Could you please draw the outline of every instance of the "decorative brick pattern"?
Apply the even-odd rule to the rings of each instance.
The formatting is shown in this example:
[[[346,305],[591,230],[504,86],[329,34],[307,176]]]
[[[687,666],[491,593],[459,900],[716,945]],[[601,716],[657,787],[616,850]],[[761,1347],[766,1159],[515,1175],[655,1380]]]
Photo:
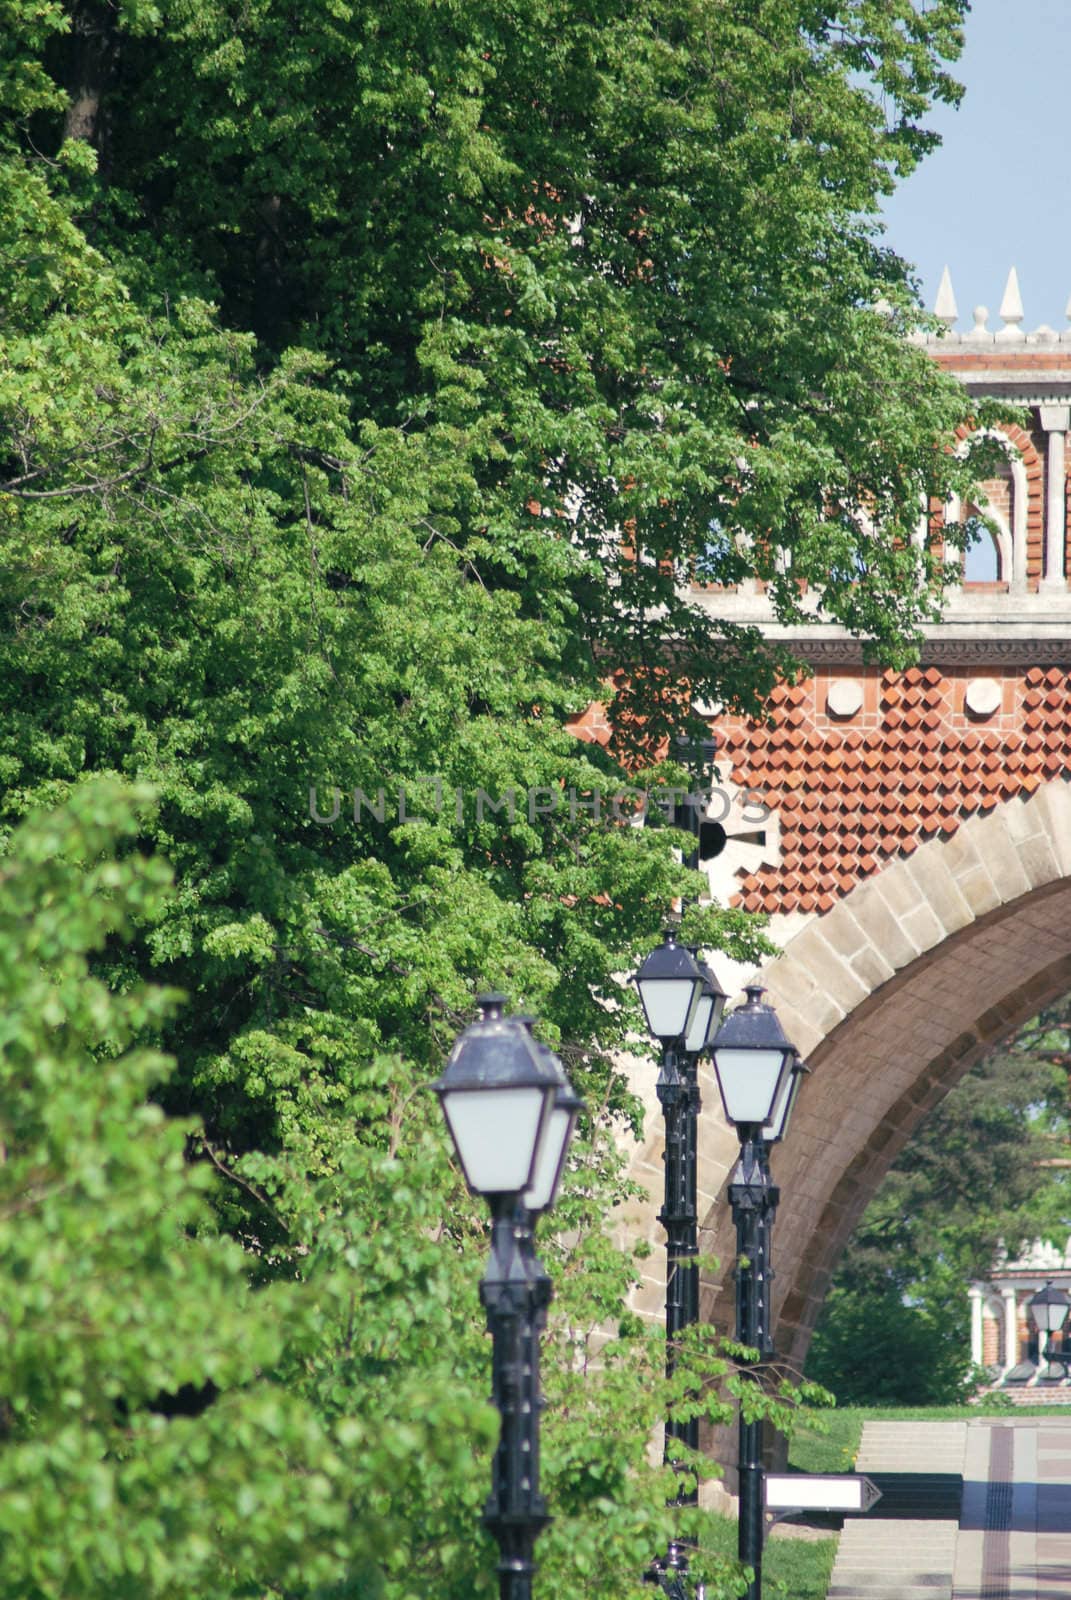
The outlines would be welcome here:
[[[1032,793],[1053,777],[1071,774],[1071,671],[1058,667],[992,675],[1002,688],[1000,708],[988,716],[975,716],[966,705],[966,686],[979,675],[977,669],[927,667],[896,674],[862,670],[862,710],[845,720],[825,708],[836,674],[819,671],[810,681],[780,688],[774,695],[768,724],[730,720],[717,725],[719,767],[742,788],[755,791],[780,818],[782,861],[743,877],[733,903],[755,913],[827,912],[856,885],[880,872],[892,859],[909,855],[929,839],[953,836],[969,816],[988,813],[1007,800]]]

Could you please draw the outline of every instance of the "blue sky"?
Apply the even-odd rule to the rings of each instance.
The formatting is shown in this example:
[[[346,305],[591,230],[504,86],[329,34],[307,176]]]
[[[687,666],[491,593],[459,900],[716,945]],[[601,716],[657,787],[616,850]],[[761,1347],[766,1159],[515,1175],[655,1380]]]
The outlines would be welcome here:
[[[1010,265],[1017,266],[1027,332],[1044,323],[1062,331],[1069,321],[1064,315],[1071,289],[1071,0],[975,0],[966,27],[966,48],[952,72],[967,88],[958,112],[940,106],[927,124],[943,135],[943,143],[885,204],[886,242],[916,267],[927,309],[932,309],[943,265],[949,265],[959,314],[958,328],[971,327],[973,306],[984,304],[990,309],[990,329],[1000,327],[997,312]]]

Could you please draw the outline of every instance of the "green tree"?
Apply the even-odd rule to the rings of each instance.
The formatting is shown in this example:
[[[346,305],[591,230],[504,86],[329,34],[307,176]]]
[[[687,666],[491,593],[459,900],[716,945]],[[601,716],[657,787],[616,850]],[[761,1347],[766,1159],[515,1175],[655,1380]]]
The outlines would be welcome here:
[[[1066,1000],[1028,1022],[1008,1043],[983,1058],[922,1124],[871,1202],[839,1266],[808,1359],[808,1373],[847,1402],[934,1403],[961,1398],[971,1384],[966,1286],[973,1278],[987,1279],[1001,1251],[1013,1256],[1033,1239],[1048,1238],[1064,1246],[1071,1224],[1071,1204],[1066,1175],[1069,1006]]]
[[[296,1392],[267,1376],[310,1311],[307,1292],[285,1284],[252,1294],[243,1252],[212,1227],[210,1170],[185,1159],[190,1125],[169,1121],[145,1096],[171,1067],[165,1056],[135,1042],[162,1029],[177,998],[162,988],[138,987],[117,995],[90,974],[91,954],[159,912],[171,876],[162,865],[128,850],[144,794],[99,781],[81,788],[63,810],[27,821],[13,837],[0,869],[0,1246],[3,1256],[3,1349],[0,1355],[0,1588],[25,1600],[307,1591],[347,1575],[371,1585],[380,1521],[353,1492],[352,1451],[372,1447],[357,1419],[340,1416],[326,1423]],[[451,1461],[458,1453],[456,1429],[487,1431],[483,1407],[437,1397],[437,1408],[413,1423],[428,1462]]]
[[[753,571],[768,582],[784,619],[800,618],[801,584],[835,617],[901,656],[935,599],[936,557],[913,546],[919,503],[967,480],[968,464],[939,445],[968,414],[964,391],[902,337],[915,320],[904,265],[880,244],[877,203],[935,142],[920,122],[931,102],[959,97],[946,65],[958,54],[966,0],[851,0],[846,4],[648,0],[639,11],[543,0],[502,8],[464,0],[442,11],[419,4],[377,5],[188,0],[171,8],[83,0],[26,24],[33,47],[55,26],[44,62],[69,98],[42,89],[21,152],[84,165],[75,145],[99,155],[97,176],[72,181],[76,215],[145,307],[196,295],[219,302],[227,326],[256,332],[264,360],[294,344],[322,352],[364,438],[370,473],[396,430],[435,446],[419,538],[447,543],[460,571],[515,595],[521,614],[558,635],[567,668],[589,679],[593,658],[624,673],[619,705],[659,727],[677,714],[660,669],[669,663],[705,697],[756,704],[783,661],[750,631],[729,636],[689,599],[680,575],[732,582]],[[895,310],[887,317],[870,309],[880,294]]]

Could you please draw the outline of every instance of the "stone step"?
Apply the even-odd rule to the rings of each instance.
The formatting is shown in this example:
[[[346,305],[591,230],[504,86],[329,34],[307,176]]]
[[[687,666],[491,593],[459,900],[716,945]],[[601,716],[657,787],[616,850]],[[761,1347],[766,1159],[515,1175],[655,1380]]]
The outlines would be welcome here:
[[[875,1540],[868,1543],[859,1542],[848,1544],[841,1541],[838,1550],[838,1559],[849,1559],[854,1563],[887,1560],[894,1560],[898,1567],[908,1564],[920,1569],[931,1568],[956,1550],[956,1540],[951,1539],[946,1541],[897,1543]]]
[[[927,1447],[925,1443],[886,1445],[871,1442],[857,1453],[856,1466],[866,1460],[882,1463],[889,1461],[903,1461],[911,1463],[916,1471],[930,1471],[941,1470],[937,1463],[955,1463],[955,1471],[962,1464],[965,1452],[963,1448],[958,1447],[954,1450],[938,1450]]]
[[[938,1596],[950,1594],[953,1586],[952,1574],[947,1574],[935,1582],[928,1577],[921,1580],[913,1574],[871,1574],[856,1578],[849,1575],[842,1577],[834,1570],[828,1594],[830,1600],[836,1600],[838,1593],[861,1590],[876,1600],[879,1595],[908,1590],[920,1597],[929,1596],[929,1600],[938,1600]]]
[[[896,1550],[842,1550],[837,1557],[837,1566],[849,1566],[854,1570],[865,1567],[877,1571],[883,1566],[896,1573],[928,1573],[931,1579],[934,1574],[952,1570],[957,1551],[946,1546],[939,1550],[918,1550],[902,1557]]]
[[[928,1546],[913,1546],[909,1551],[893,1545],[851,1546],[839,1549],[838,1559],[853,1565],[879,1565],[890,1562],[899,1568],[909,1565],[918,1570],[940,1568],[945,1561],[953,1558],[956,1547],[954,1543]]]
[[[920,1561],[928,1561],[935,1556],[955,1548],[955,1538],[944,1539],[928,1538],[898,1540],[875,1529],[873,1536],[868,1540],[845,1541],[842,1535],[839,1545],[839,1550],[849,1551],[855,1556],[861,1552],[872,1551],[896,1553],[902,1551],[909,1557],[916,1555]],[[885,1527],[892,1529],[898,1525],[898,1519],[892,1519]]]
[[[910,1575],[918,1582],[948,1581],[944,1562],[935,1560],[908,1560],[898,1561],[892,1558],[843,1560],[839,1554],[836,1563],[836,1571],[894,1572],[901,1577]]]
[[[959,1527],[959,1518],[951,1516],[939,1517],[922,1517],[915,1519],[902,1519],[895,1525],[883,1523],[881,1518],[874,1515],[881,1505],[879,1501],[872,1511],[864,1515],[855,1516],[845,1521],[845,1536],[863,1537],[868,1534],[883,1535],[901,1542],[908,1538],[937,1540],[954,1537]]]
[[[859,1544],[846,1546],[841,1542],[838,1553],[837,1561],[848,1561],[852,1564],[879,1564],[883,1561],[894,1561],[897,1566],[910,1565],[920,1570],[931,1569],[943,1559],[954,1554],[956,1543],[952,1541],[947,1543],[924,1545],[914,1543],[908,1548],[891,1544],[886,1545],[877,1543],[866,1545]]]
[[[868,1419],[865,1424],[865,1430],[868,1436],[888,1436],[897,1437],[909,1434],[921,1437],[941,1438],[961,1435],[969,1424],[965,1421],[889,1421],[877,1419]]]
[[[895,1565],[883,1564],[878,1566],[835,1568],[832,1577],[832,1583],[860,1586],[877,1586],[897,1584],[929,1589],[938,1589],[952,1584],[952,1564],[939,1571],[909,1569],[898,1569]]]
[[[945,1455],[962,1454],[965,1444],[966,1434],[962,1433],[936,1438],[909,1431],[893,1434],[877,1435],[870,1432],[870,1425],[866,1424],[860,1444],[859,1455],[871,1450],[898,1451],[914,1449],[919,1452],[922,1460],[934,1455]]]
[[[865,1588],[868,1592],[893,1587],[918,1589],[933,1596],[953,1586],[953,1560],[941,1564],[937,1570],[921,1569],[908,1565],[901,1567],[889,1562],[863,1566],[835,1564],[831,1580],[830,1597],[834,1596],[838,1587]]]
[[[952,1600],[952,1583],[947,1583],[941,1588],[920,1587],[908,1584],[897,1584],[880,1587],[872,1584],[843,1586],[832,1583],[828,1591],[828,1600]]]
[[[827,1600],[951,1600],[966,1445],[966,1423],[867,1422],[853,1469],[870,1477],[882,1493],[882,1498],[867,1516],[845,1521]]]
[[[840,1542],[840,1549],[883,1548],[926,1551],[954,1548],[957,1532],[902,1537],[897,1537],[897,1527],[904,1526],[901,1522],[872,1525],[865,1533],[849,1536],[849,1530],[846,1526]]]
[[[953,1600],[953,1582],[949,1577],[941,1584],[915,1584],[891,1579],[887,1582],[867,1582],[863,1584],[839,1584],[834,1573],[834,1582],[829,1583],[829,1600],[856,1600],[856,1594],[862,1600]]]

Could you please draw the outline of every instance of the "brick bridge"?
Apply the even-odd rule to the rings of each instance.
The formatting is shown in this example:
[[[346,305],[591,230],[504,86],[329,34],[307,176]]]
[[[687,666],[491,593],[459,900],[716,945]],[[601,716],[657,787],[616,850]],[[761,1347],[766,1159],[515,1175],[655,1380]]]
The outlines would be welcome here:
[[[787,1031],[814,1069],[801,1094],[789,1140],[773,1152],[774,1175],[783,1195],[774,1238],[774,1338],[780,1355],[799,1371],[834,1267],[867,1202],[922,1118],[981,1056],[1021,1022],[1071,988],[1071,572],[1065,454],[1071,399],[1071,330],[1026,333],[1013,272],[994,333],[980,308],[970,333],[952,332],[956,315],[946,278],[937,309],[949,331],[928,343],[933,355],[976,393],[1009,397],[1027,413],[1029,426],[1004,431],[1006,466],[985,487],[999,535],[971,553],[942,623],[929,631],[919,666],[900,675],[863,666],[858,645],[842,630],[819,624],[797,629],[775,626],[764,595],[753,587],[696,597],[723,617],[760,622],[771,636],[791,640],[814,676],[775,695],[772,726],[715,718],[722,791],[710,819],[722,822],[725,846],[706,868],[718,899],[771,914],[770,932],[782,951],[762,972]],[[703,1284],[703,1314],[731,1328],[733,1239],[722,1188],[738,1146],[720,1116],[716,1085],[704,1067],[700,1181],[701,1248],[725,1265]],[[644,1140],[634,1153],[633,1173],[648,1193],[625,1224],[657,1243],[635,1301],[639,1310],[662,1317],[664,1238],[656,1219],[663,1184],[661,1124],[650,1069],[644,1066],[633,1084],[649,1105]],[[745,973],[717,966],[726,988],[738,988]]]

